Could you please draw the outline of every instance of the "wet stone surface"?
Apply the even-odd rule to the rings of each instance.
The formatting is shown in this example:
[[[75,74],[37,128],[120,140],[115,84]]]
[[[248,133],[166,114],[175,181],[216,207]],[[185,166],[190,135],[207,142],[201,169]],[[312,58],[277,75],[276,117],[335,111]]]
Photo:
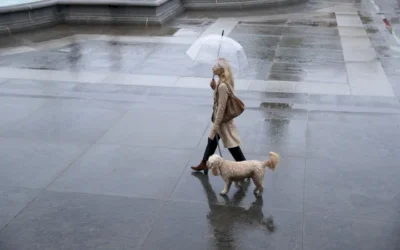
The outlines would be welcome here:
[[[295,87],[291,92],[254,92],[237,88],[236,93],[246,104],[246,111],[234,121],[242,141],[242,149],[247,159],[267,160],[268,152],[275,151],[281,154],[281,163],[274,172],[266,170],[263,199],[253,196],[254,183],[246,182],[240,190],[233,185],[227,196],[218,195],[224,186],[222,178],[191,171],[190,166],[200,164],[211,126],[212,92],[209,88],[210,65],[193,63],[185,54],[192,42],[226,13],[185,13],[162,29],[121,26],[58,26],[53,29],[21,34],[0,41],[0,97],[0,250],[47,249],[276,249],[332,250],[374,249],[391,250],[398,249],[400,190],[399,177],[400,117],[398,60],[388,50],[389,46],[374,29],[378,26],[364,18],[364,26],[396,96],[340,95],[297,92]],[[274,20],[239,22],[228,35],[243,44],[251,67],[241,76],[251,84],[267,80],[278,83],[314,84],[322,89],[349,85],[341,40],[334,12],[314,16],[286,17]],[[281,14],[333,7],[331,1],[311,0],[307,4],[255,14]],[[171,87],[178,83],[204,81],[205,88]],[[222,149],[223,158],[233,160],[227,149]],[[12,46],[21,46],[8,54]],[[360,1],[356,1],[353,6],[360,7]],[[245,11],[231,15],[246,15]],[[47,43],[43,41],[65,38]],[[132,81],[143,81],[142,86]],[[334,2],[348,4],[346,0]]]
[[[240,77],[244,79],[263,80],[308,81],[320,81],[335,75],[333,82],[346,83],[347,74],[343,67],[343,58],[338,30],[333,21],[334,17],[327,15],[308,19],[283,20],[271,22],[251,23],[241,23],[235,26],[229,36],[241,43],[247,53],[250,68],[245,72],[241,72]],[[55,46],[52,50],[45,49],[13,55],[0,56],[0,66],[34,69],[92,72],[113,72],[137,74],[179,76],[209,77],[210,73],[209,65],[204,65],[192,62],[185,53],[191,44],[172,44],[136,42],[120,41],[111,39],[91,41],[78,41],[71,38],[70,44],[59,47]],[[92,30],[87,27],[66,26],[60,25],[47,39],[55,39],[78,34],[132,36],[144,37],[149,36],[176,38],[200,35],[202,30],[214,22],[202,20],[189,22],[184,19],[179,19],[166,27],[158,30],[154,28],[146,29],[140,28],[130,29],[123,26],[117,29],[112,26],[99,26]],[[33,43],[44,40],[46,36],[44,32],[40,32],[31,36],[23,34],[16,36],[17,41],[25,41],[29,40]]]
[[[340,83],[347,84],[346,70],[345,65],[338,64],[320,63],[321,64],[313,63],[304,64],[296,63],[283,63],[277,62],[272,65],[268,80],[294,81],[319,81],[321,78],[326,77],[326,82]]]
[[[29,249],[33,244],[43,249],[53,249],[61,246],[72,249],[162,249],[166,248],[187,249],[300,249],[303,244],[309,249],[335,249],[339,246],[349,249],[357,248],[370,240],[371,233],[376,241],[385,241],[385,249],[396,249],[397,239],[388,235],[396,235],[398,221],[399,173],[396,163],[400,160],[397,151],[399,144],[400,105],[397,99],[385,98],[275,93],[236,92],[245,102],[252,105],[235,121],[243,142],[242,148],[248,159],[266,159],[267,152],[273,150],[282,154],[281,163],[275,172],[266,171],[264,199],[256,199],[252,193],[253,183],[246,183],[243,190],[233,187],[226,198],[217,194],[224,188],[221,178],[192,172],[189,166],[198,164],[204,149],[210,124],[209,117],[212,104],[210,90],[66,83],[54,85],[44,81],[8,80],[0,87],[1,115],[8,118],[8,122],[3,120],[0,129],[3,138],[0,147],[2,162],[0,169],[1,186],[0,243],[2,249]],[[373,234],[369,227],[379,228],[379,234]],[[224,157],[232,159],[227,150],[223,150]]]

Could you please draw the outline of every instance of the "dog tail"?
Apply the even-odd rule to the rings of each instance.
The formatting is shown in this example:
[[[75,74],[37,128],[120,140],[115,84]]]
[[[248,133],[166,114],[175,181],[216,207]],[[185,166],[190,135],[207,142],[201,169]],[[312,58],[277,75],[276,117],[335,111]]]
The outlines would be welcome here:
[[[269,168],[273,171],[274,171],[278,164],[280,160],[280,155],[277,153],[273,152],[269,152],[269,158],[270,156],[269,160],[268,160],[264,162],[264,166]]]

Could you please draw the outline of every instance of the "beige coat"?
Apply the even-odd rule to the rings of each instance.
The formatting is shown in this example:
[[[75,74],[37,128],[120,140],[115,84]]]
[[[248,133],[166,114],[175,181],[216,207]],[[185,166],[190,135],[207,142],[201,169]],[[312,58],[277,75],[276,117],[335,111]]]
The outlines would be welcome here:
[[[214,91],[214,122],[212,128],[210,132],[209,137],[211,139],[215,138],[216,134],[218,134],[222,141],[225,148],[232,148],[240,146],[241,142],[235,124],[234,120],[232,120],[225,122],[222,121],[225,112],[226,106],[227,101],[229,96],[229,90],[225,83],[219,83]],[[218,101],[216,94],[218,88],[218,97],[219,95]]]

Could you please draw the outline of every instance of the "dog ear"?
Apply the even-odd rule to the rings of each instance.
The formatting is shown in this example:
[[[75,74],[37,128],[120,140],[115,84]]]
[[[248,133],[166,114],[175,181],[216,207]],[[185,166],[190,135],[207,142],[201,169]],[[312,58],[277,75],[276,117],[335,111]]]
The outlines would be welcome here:
[[[206,163],[207,168],[210,169],[213,167],[217,159],[216,155],[213,155],[209,157]]]
[[[220,174],[219,171],[219,167],[221,163],[222,158],[221,157],[217,155],[213,155],[212,158],[210,156],[209,165],[210,166],[208,166],[211,170],[214,176],[218,176]]]
[[[207,159],[206,166],[208,169],[211,169],[213,164],[211,163],[213,162],[211,162],[208,160]]]
[[[212,173],[214,176],[218,176],[219,175],[219,171],[217,166],[213,166],[211,169]]]
[[[267,164],[269,168],[273,171],[274,171],[278,164],[280,160],[280,158],[279,154],[278,154],[274,152],[269,152],[270,159],[268,160]]]

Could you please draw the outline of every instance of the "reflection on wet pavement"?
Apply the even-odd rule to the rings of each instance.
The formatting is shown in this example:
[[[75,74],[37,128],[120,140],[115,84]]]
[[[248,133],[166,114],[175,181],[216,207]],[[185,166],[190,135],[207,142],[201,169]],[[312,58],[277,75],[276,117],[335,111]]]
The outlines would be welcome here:
[[[4,164],[0,169],[2,204],[11,197],[23,207],[39,194],[31,190],[46,188],[15,220],[8,216],[20,211],[14,206],[2,208],[0,239],[3,249],[25,249],[38,242],[49,248],[56,248],[67,232],[69,241],[63,244],[83,246],[87,249],[96,249],[97,244],[108,244],[110,248],[129,249],[139,242],[146,249],[176,248],[215,249],[292,249],[301,247],[304,223],[304,243],[311,249],[318,249],[322,243],[328,249],[340,242],[351,242],[351,248],[361,245],[364,240],[373,246],[378,244],[370,241],[370,234],[362,228],[372,217],[374,225],[387,231],[379,239],[396,233],[397,217],[399,172],[396,163],[400,160],[396,151],[399,146],[398,129],[400,122],[400,104],[396,98],[388,98],[277,93],[236,92],[248,104],[255,103],[254,108],[249,107],[236,122],[243,141],[243,149],[248,159],[265,159],[268,151],[272,150],[282,153],[282,163],[275,172],[267,171],[263,201],[251,194],[253,183],[225,198],[216,193],[224,186],[220,178],[192,173],[189,166],[198,163],[206,142],[209,112],[212,107],[210,90],[53,82],[25,80],[5,80],[0,86],[0,112],[4,118],[0,123],[0,151]],[[329,235],[340,232],[342,226],[350,228],[344,239],[330,239]],[[320,231],[313,228],[326,219],[328,223]],[[389,238],[386,249],[396,242],[396,238]],[[227,151],[223,151],[224,157],[231,159]],[[85,224],[94,230],[87,232]],[[54,240],[50,242],[44,240],[51,236]],[[123,236],[128,230],[130,238]]]
[[[215,192],[209,181],[208,176],[194,172],[192,175],[200,180],[204,192],[207,197],[207,200],[210,210],[207,218],[214,231],[216,249],[225,248],[231,249],[235,247],[235,238],[232,231],[237,227],[244,227],[259,228],[267,233],[274,233],[277,229],[272,216],[265,218],[262,211],[263,205],[263,199],[257,198],[248,209],[239,206],[247,193],[250,181],[246,181],[241,189],[239,189],[233,196],[231,200],[228,196],[223,196],[225,204],[223,205],[217,205],[217,197]]]
[[[282,20],[282,22],[252,24],[243,22],[237,25],[229,35],[243,45],[248,56],[250,67],[248,71],[241,73],[240,78],[258,80],[317,81],[324,78],[332,79],[333,82],[346,83],[347,79],[337,27],[334,23],[334,16],[329,16],[316,17],[311,21],[303,19],[297,20]],[[209,65],[201,65],[192,63],[185,53],[190,45],[182,44],[169,44],[119,41],[111,38],[106,40],[87,41],[75,40],[71,37],[68,45],[49,50],[43,49],[16,55],[0,56],[0,65],[19,68],[65,70],[69,71],[110,72],[182,76],[209,77]],[[185,33],[176,36],[181,29],[196,27],[189,36],[196,37],[200,35],[199,26],[205,28],[210,25],[199,22],[189,25],[184,22],[176,22],[160,29],[152,28],[137,28],[133,29],[126,27],[99,26],[94,29],[85,26],[79,27],[61,25],[55,28],[55,32],[42,31],[31,34],[16,35],[15,39],[23,45],[29,40],[28,46],[35,48],[35,43],[48,39],[57,39],[78,34],[108,34],[106,35],[173,37],[179,41],[180,37],[184,37]],[[333,25],[323,25],[328,21]]]

